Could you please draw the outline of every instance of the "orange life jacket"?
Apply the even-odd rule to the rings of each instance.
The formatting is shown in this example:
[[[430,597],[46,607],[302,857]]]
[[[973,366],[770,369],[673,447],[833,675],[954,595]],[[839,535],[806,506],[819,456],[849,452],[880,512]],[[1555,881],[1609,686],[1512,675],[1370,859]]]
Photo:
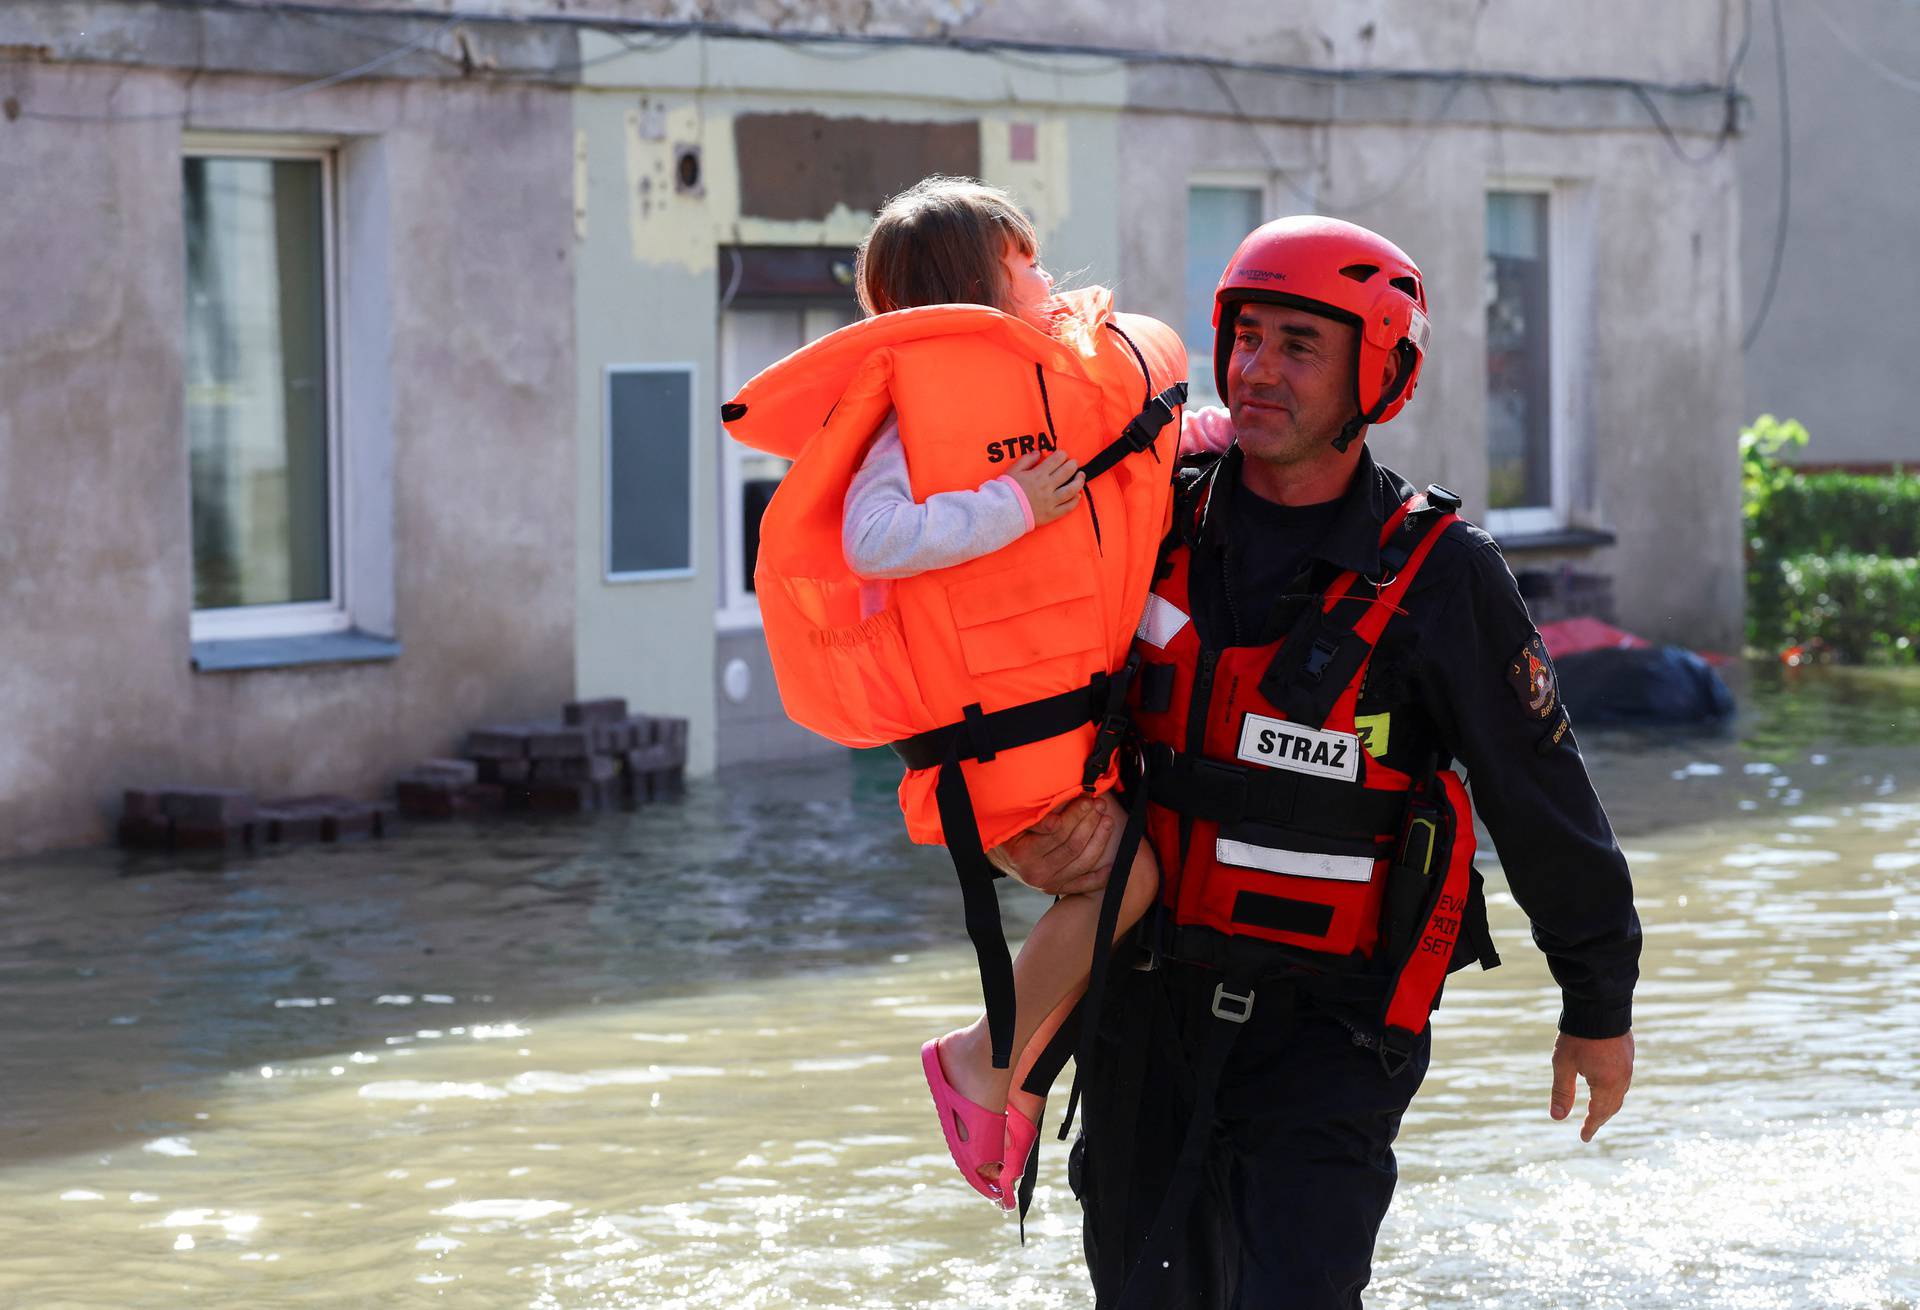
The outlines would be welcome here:
[[[785,710],[794,721],[847,746],[893,745],[908,765],[898,793],[912,841],[947,844],[961,878],[969,933],[979,957],[997,1066],[1010,1060],[1012,978],[984,851],[1019,833],[1074,793],[1105,791],[1118,777],[1112,757],[1124,720],[1124,665],[1169,517],[1187,355],[1175,331],[1153,319],[1113,313],[1110,292],[1095,288],[1053,297],[1051,333],[987,306],[941,304],[877,316],[824,337],[758,375],[721,412],[727,427],[744,444],[795,460],[763,515],[755,583],[771,657]],[[842,523],[847,489],[889,411],[896,413],[914,497],[981,487],[1024,453],[1064,451],[1088,474],[1083,501],[1074,511],[979,559],[893,581],[878,612],[863,615],[863,583],[844,560]]]
[[[981,487],[1024,453],[1058,450],[1088,467],[1156,397],[1185,377],[1185,351],[1173,330],[1151,319],[1112,313],[1110,292],[1096,288],[1055,297],[1059,329],[1051,336],[988,306],[938,305],[884,314],[837,331],[769,368],[749,382],[722,414],[732,435],[747,445],[795,460],[762,518],[756,589],[782,702],[792,720],[849,747],[888,745],[981,715],[1084,689],[1125,661],[1168,518],[1178,433],[1158,434],[1088,483],[1082,506],[991,555],[892,582],[884,609],[862,618],[862,584],[842,555],[842,518],[846,490],[889,410],[897,414],[914,497]],[[1091,717],[1073,730],[963,764],[981,841],[991,849],[1078,792],[1097,726]],[[898,792],[912,841],[930,845],[946,840],[934,796],[936,767],[910,768]],[[1110,766],[1093,789],[1112,786]]]

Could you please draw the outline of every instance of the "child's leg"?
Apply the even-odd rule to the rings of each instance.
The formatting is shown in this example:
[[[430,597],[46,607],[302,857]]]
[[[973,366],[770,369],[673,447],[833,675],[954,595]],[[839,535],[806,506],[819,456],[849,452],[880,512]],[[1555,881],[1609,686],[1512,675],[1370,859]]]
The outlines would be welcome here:
[[[1014,962],[1016,1009],[1012,1049],[1016,1054],[1016,1069],[1031,1062],[1019,1060],[1045,1028],[1050,1035],[1087,982],[1103,889],[1059,898],[1038,921]],[[1006,1105],[1015,1070],[992,1068],[989,1035],[984,1017],[941,1040],[939,1049],[942,1066],[954,1089],[983,1106],[996,1109]],[[1116,927],[1116,937],[1133,926],[1151,904],[1158,887],[1158,866],[1150,847],[1143,840],[1133,860]],[[1101,798],[1118,816],[1119,804],[1108,794]],[[1107,858],[1118,852],[1119,823]]]

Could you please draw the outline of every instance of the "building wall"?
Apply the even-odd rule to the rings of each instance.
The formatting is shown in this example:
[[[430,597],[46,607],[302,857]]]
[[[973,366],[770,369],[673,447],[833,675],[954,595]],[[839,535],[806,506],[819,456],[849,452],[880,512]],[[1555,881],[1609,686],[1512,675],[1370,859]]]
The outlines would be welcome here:
[[[1787,222],[1777,289],[1748,351],[1743,419],[1767,412],[1804,421],[1812,440],[1795,458],[1819,464],[1920,465],[1920,424],[1912,419],[1903,386],[1911,366],[1911,323],[1920,274],[1912,257],[1914,215],[1920,211],[1920,178],[1909,163],[1920,126],[1920,13],[1902,0],[1824,0],[1820,5],[1783,5],[1791,147]],[[1742,280],[1748,289],[1747,330],[1758,317],[1782,217],[1781,92],[1774,28],[1766,5],[1756,4],[1754,34],[1741,81],[1752,102],[1740,154]]]
[[[0,322],[0,543],[9,562],[0,610],[11,677],[0,697],[0,850],[97,837],[118,787],[161,779],[369,791],[407,759],[450,748],[474,721],[547,713],[567,694],[610,695],[692,718],[695,770],[724,754],[718,670],[735,656],[749,662],[755,690],[731,723],[740,748],[784,749],[756,634],[719,634],[719,250],[723,245],[853,245],[880,197],[924,171],[900,134],[977,132],[979,169],[1032,207],[1050,268],[1116,287],[1122,307],[1184,322],[1187,185],[1248,179],[1267,193],[1267,215],[1314,209],[1366,223],[1401,241],[1428,273],[1435,340],[1415,403],[1369,440],[1410,478],[1455,486],[1477,517],[1487,501],[1484,192],[1497,178],[1550,182],[1578,196],[1585,216],[1575,406],[1573,540],[1508,544],[1515,567],[1567,564],[1614,574],[1622,622],[1648,635],[1725,648],[1739,631],[1737,493],[1731,431],[1741,413],[1739,225],[1724,95],[1673,84],[1718,82],[1737,39],[1733,4],[1526,7],[1517,0],[1298,4],[1276,23],[1268,6],[1217,5],[1202,28],[1177,6],[1007,6],[972,0],[737,4],[717,17],[753,26],[1088,42],[1347,70],[1338,77],[946,46],[812,48],[705,33],[611,35],[583,23],[507,21],[508,12],[575,18],[559,1],[366,14],[354,23],[78,0],[25,0],[0,15],[0,44],[21,43],[8,95],[31,110],[181,115],[94,125],[0,120],[0,169],[28,180],[0,213],[9,313]],[[388,397],[353,413],[391,426],[394,623],[405,650],[394,662],[216,675],[190,671],[186,458],[181,405],[180,128],[338,133],[351,171],[378,180]],[[603,370],[620,362],[694,365],[694,577],[612,584],[603,579]],[[835,147],[792,151],[797,180],[742,176],[738,142],[802,125]],[[379,78],[260,101],[380,54]],[[703,186],[683,195],[666,183],[676,144],[701,149]],[[1572,75],[1649,78],[1641,87],[1529,82]],[[654,18],[662,5],[608,3],[600,12]],[[1032,129],[1035,158],[1015,159],[1015,129]],[[1527,77],[1454,76],[1478,67]]]
[[[209,107],[256,97],[281,83],[226,77],[70,64],[21,64],[10,74],[8,94],[36,113],[157,115],[188,107],[188,127],[335,135],[348,141],[349,166],[378,170],[385,211],[344,236],[345,258],[383,258],[389,270],[394,627],[404,651],[392,661],[211,674],[189,666],[191,567],[183,396],[184,277],[179,116],[89,123],[0,121],[0,173],[9,179],[0,215],[0,560],[0,853],[104,838],[121,787],[162,783],[245,786],[267,795],[320,790],[373,794],[406,762],[455,749],[466,727],[488,719],[552,714],[573,687],[574,379],[567,96],[542,89],[359,83],[220,115]]]
[[[911,49],[834,63],[828,88],[818,58],[775,46],[690,38],[658,53],[620,56],[610,40],[590,37],[581,46],[591,84],[575,97],[575,124],[586,162],[578,259],[579,683],[584,688],[691,717],[694,767],[804,755],[836,748],[790,723],[782,712],[763,638],[753,626],[717,625],[722,554],[719,320],[722,246],[854,246],[883,198],[915,182],[931,167],[915,142],[964,146],[983,178],[1009,187],[1033,213],[1048,265],[1081,281],[1112,282],[1119,272],[1119,213],[1112,196],[1122,80],[1099,74],[1100,87],[1028,85],[1018,106],[1006,101],[1006,68],[983,56]],[[609,362],[696,362],[696,575],[690,579],[609,583],[602,574],[601,373]],[[701,150],[702,186],[692,195],[674,188],[670,170],[676,151],[691,145]],[[737,704],[722,689],[723,671],[736,660],[747,667],[747,695]],[[1017,159],[1011,143],[1015,123],[1031,126],[1034,159]],[[791,150],[767,150],[785,135],[794,136]],[[779,168],[778,177],[758,176],[754,168]]]

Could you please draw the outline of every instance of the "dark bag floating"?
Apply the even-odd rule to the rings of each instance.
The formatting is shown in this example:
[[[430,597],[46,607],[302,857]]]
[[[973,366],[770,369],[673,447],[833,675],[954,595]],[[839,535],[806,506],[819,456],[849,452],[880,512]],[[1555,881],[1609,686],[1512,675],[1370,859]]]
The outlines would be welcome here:
[[[1576,726],[1611,724],[1661,724],[1713,722],[1730,716],[1736,710],[1733,695],[1714,669],[1700,656],[1682,647],[1671,646],[1592,650],[1557,658],[1555,662],[1563,700]]]

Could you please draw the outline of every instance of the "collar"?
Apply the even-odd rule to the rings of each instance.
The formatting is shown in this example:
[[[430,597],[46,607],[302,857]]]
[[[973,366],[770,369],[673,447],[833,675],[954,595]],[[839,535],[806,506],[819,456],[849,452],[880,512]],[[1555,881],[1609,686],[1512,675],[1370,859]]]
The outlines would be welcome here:
[[[1326,562],[1341,570],[1372,578],[1380,570],[1379,540],[1385,522],[1414,489],[1403,479],[1375,462],[1370,448],[1365,447],[1341,501],[1337,517],[1308,557]],[[1221,549],[1226,543],[1226,508],[1231,502],[1231,492],[1239,482],[1244,456],[1236,441],[1221,459],[1201,528],[1202,539],[1210,546]]]

